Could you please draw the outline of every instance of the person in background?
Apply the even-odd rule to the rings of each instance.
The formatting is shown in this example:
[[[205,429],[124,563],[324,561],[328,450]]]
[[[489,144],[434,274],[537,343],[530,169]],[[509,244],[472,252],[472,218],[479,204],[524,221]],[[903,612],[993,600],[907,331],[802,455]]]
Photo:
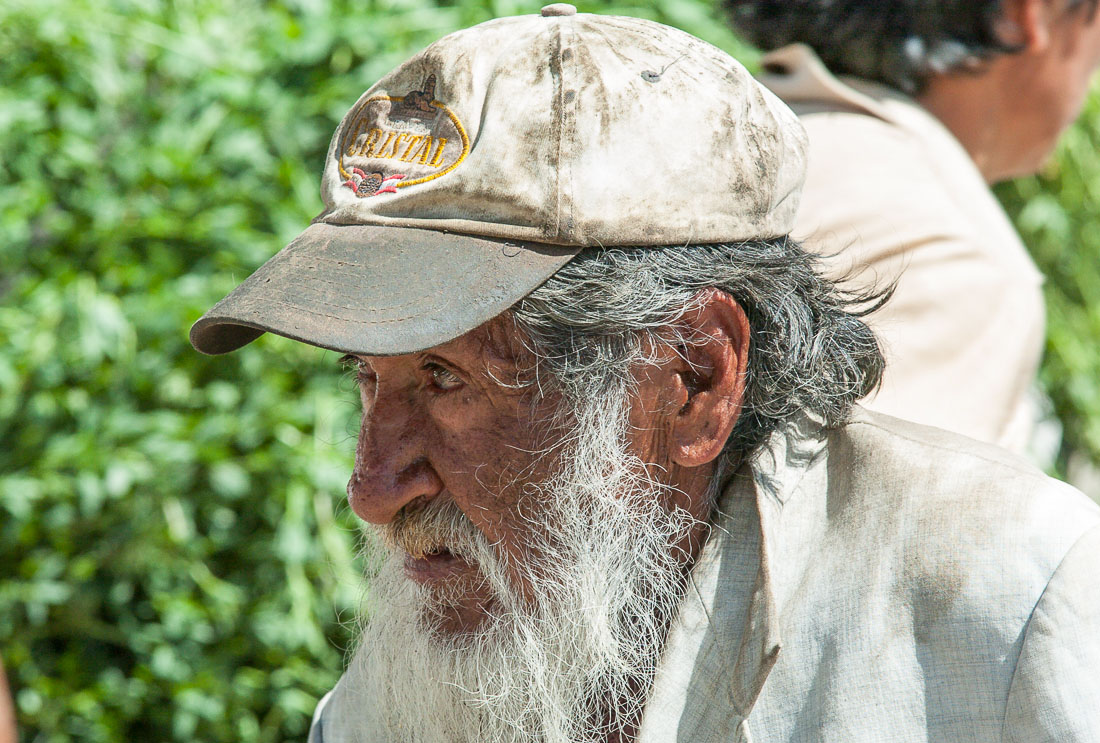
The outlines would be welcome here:
[[[2,659],[0,659],[0,743],[17,743],[17,735],[15,719],[14,706],[3,667]]]
[[[887,366],[881,391],[863,404],[875,410],[963,433],[1026,454],[1034,431],[1040,397],[1032,385],[1043,348],[1044,312],[1040,274],[988,185],[1037,171],[1080,109],[1100,55],[1100,25],[1094,0],[723,0],[735,30],[766,51],[759,79],[798,113],[810,137],[809,170],[795,236],[826,257],[833,277],[855,272],[855,281],[882,285],[897,280],[893,300],[868,319],[886,348]]]

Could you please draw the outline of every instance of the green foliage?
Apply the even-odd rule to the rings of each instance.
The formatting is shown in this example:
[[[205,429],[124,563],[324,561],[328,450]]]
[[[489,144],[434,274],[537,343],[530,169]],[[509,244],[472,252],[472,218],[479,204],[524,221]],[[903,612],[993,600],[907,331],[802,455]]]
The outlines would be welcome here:
[[[198,316],[304,227],[321,206],[316,183],[328,140],[342,114],[370,84],[406,56],[447,31],[498,15],[537,11],[538,4],[497,1],[240,0],[8,0],[0,5],[0,479],[0,648],[14,690],[23,741],[302,740],[316,699],[338,678],[360,594],[355,555],[355,523],[342,497],[354,441],[357,402],[333,355],[270,337],[228,357],[203,358],[187,344],[187,329]],[[696,0],[678,0],[616,10],[679,24],[735,50],[733,36]]]
[[[1047,280],[1045,286],[1047,309],[1048,336],[1040,380],[1065,431],[1056,469],[1097,497],[1095,467],[1100,461],[1100,353],[1096,352],[1100,333],[1100,97],[1093,92],[1080,119],[1065,134],[1051,163],[1039,175],[999,186],[998,194]]]
[[[328,140],[341,115],[370,84],[408,54],[448,31],[498,15],[537,11],[538,4],[504,0],[238,0],[6,0],[0,7],[0,514],[0,649],[14,690],[23,741],[302,740],[315,701],[338,677],[360,599],[354,520],[342,497],[354,442],[357,402],[333,355],[269,336],[227,357],[203,358],[187,345],[186,330],[200,314],[302,229],[321,207],[316,183]],[[1088,175],[1098,172],[1094,127],[1076,128],[1052,177],[1022,182],[1006,193],[1051,280],[1051,348],[1044,374],[1073,444],[1100,453],[1100,376],[1090,340],[1100,336],[1094,197]],[[661,0],[639,5],[580,1],[580,9],[638,15],[673,23],[752,62],[706,0]]]

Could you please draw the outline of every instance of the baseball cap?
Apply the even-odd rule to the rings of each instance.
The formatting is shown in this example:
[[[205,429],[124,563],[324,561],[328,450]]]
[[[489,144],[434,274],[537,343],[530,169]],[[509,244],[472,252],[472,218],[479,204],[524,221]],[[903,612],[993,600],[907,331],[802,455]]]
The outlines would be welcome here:
[[[554,3],[535,15],[496,19],[443,37],[396,68],[365,92],[343,118],[330,142],[322,178],[323,211],[309,227],[196,322],[189,334],[195,349],[211,355],[233,351],[267,331],[340,352],[373,355],[407,354],[452,340],[503,312],[539,286],[586,247],[684,245],[776,237],[791,231],[804,177],[806,137],[794,114],[726,53],[679,30],[643,19],[577,13],[572,5]]]

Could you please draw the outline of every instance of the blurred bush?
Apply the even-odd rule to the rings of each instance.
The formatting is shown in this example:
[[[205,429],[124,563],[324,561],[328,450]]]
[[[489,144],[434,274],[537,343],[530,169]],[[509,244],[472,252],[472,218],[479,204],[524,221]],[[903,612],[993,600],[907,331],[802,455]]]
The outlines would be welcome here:
[[[0,9],[0,647],[16,699],[23,741],[275,741],[303,739],[315,702],[338,678],[359,599],[354,524],[342,495],[354,444],[357,398],[332,355],[269,336],[227,358],[203,358],[187,345],[187,329],[200,314],[290,239],[319,211],[318,178],[330,135],[344,112],[369,85],[403,58],[447,31],[499,15],[537,11],[538,4],[478,1],[239,0],[5,0]],[[619,9],[679,24],[727,48],[736,48],[732,36],[695,0]]]
[[[192,0],[5,0],[0,6],[0,648],[16,698],[23,741],[301,741],[315,701],[338,677],[360,596],[354,522],[342,495],[354,443],[357,402],[333,355],[269,336],[227,357],[205,358],[191,350],[185,335],[194,319],[302,229],[321,207],[316,185],[328,140],[339,118],[365,88],[407,55],[445,32],[498,15],[536,11],[539,4],[485,0],[285,0],[281,2]],[[1095,258],[1096,128],[1076,127],[1051,173],[1003,190],[1050,280],[1051,344],[1044,376],[1066,428],[1068,449],[1094,461],[1100,449],[1100,371],[1094,347],[1100,335],[1100,273]],[[580,9],[645,16],[679,26],[752,61],[704,0],[663,0],[634,6],[579,1]],[[1094,102],[1087,121],[1100,121]]]
[[[1046,279],[1045,288],[1048,334],[1040,380],[1063,427],[1063,437],[1054,472],[1100,500],[1100,299],[1100,90],[1095,86],[1081,117],[1062,138],[1054,158],[1039,175],[1000,185],[996,190]]]

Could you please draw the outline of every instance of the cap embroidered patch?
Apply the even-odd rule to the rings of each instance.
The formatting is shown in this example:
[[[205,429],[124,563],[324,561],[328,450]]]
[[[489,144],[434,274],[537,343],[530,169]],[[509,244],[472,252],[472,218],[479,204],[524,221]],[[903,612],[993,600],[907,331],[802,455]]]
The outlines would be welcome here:
[[[342,184],[360,197],[374,196],[431,180],[449,172],[459,165],[469,152],[469,139],[456,114],[443,103],[435,99],[436,76],[430,73],[420,90],[413,90],[403,96],[374,96],[362,102],[349,118],[338,144],[337,153],[340,175],[347,180]]]

